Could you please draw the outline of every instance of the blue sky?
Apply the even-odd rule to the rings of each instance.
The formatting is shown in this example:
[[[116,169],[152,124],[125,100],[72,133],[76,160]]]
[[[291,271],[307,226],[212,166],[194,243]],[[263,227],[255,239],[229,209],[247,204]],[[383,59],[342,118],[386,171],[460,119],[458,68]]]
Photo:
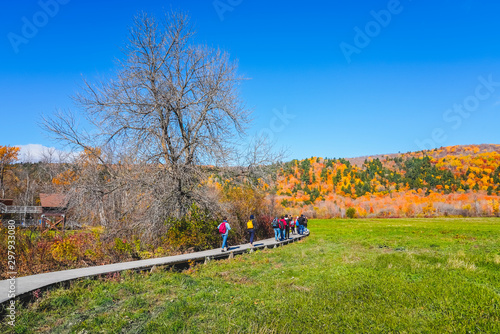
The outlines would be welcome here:
[[[91,80],[112,70],[114,59],[120,57],[134,15],[141,10],[160,16],[171,9],[187,11],[195,25],[199,42],[223,48],[239,61],[239,72],[249,79],[242,84],[241,95],[253,113],[254,121],[248,131],[251,135],[263,132],[271,136],[276,145],[288,147],[289,159],[315,156],[345,157],[413,151],[425,148],[462,144],[500,143],[500,37],[499,3],[485,0],[428,1],[424,0],[378,1],[314,1],[304,2],[245,0],[154,1],[150,0],[99,1],[58,0],[24,1],[3,1],[0,7],[0,100],[1,118],[0,145],[17,145],[38,144],[59,148],[60,144],[51,141],[38,125],[41,115],[49,115],[58,109],[75,109],[70,96],[78,91],[83,77]],[[24,26],[38,23],[37,32]]]

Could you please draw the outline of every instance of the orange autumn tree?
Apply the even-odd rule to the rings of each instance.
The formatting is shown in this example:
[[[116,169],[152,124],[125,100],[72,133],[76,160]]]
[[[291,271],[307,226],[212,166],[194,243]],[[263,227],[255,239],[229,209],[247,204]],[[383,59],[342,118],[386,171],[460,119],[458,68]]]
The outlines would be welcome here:
[[[7,146],[0,146],[0,190],[3,199],[5,196],[5,185],[4,180],[5,174],[9,167],[13,162],[17,161],[20,149],[19,147]]]

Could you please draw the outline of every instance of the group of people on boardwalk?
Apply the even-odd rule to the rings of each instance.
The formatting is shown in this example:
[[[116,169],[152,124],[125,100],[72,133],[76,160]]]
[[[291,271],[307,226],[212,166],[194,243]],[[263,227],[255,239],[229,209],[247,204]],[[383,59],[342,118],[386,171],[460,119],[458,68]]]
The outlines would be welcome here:
[[[303,235],[307,230],[307,218],[303,215],[294,218],[290,215],[286,215],[274,218],[271,224],[274,231],[276,241],[283,241],[290,238],[290,233]],[[226,218],[224,218],[222,223],[219,224],[217,228],[222,238],[221,252],[229,251],[228,250],[227,238],[231,227]],[[251,215],[249,220],[246,224],[246,229],[249,239],[250,246],[254,247],[255,230],[256,224],[254,215]]]
[[[293,216],[284,215],[284,216],[274,218],[272,225],[275,235],[275,241],[281,241],[289,239],[290,233],[295,234],[303,234],[307,229],[307,224],[308,220],[304,215],[298,216],[294,219]]]

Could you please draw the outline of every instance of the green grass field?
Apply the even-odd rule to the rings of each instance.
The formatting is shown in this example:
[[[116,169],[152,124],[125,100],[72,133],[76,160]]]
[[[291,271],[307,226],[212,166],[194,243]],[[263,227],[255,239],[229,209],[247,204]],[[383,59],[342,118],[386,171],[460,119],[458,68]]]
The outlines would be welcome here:
[[[182,273],[162,272],[139,274],[124,274],[116,280],[81,280],[72,284],[72,288],[52,290],[32,304],[18,310],[15,333],[205,333],[481,333],[500,333],[500,219],[482,219],[434,219],[320,220],[310,221],[311,236],[300,242],[287,246],[240,256],[233,259],[196,266]],[[3,324],[0,331],[7,332],[10,326]]]

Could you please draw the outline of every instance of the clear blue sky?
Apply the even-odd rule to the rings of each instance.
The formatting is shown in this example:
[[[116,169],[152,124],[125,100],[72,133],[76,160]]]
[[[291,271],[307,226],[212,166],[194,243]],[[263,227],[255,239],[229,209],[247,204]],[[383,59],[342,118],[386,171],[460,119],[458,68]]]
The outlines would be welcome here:
[[[57,109],[74,109],[70,96],[78,91],[82,75],[90,80],[113,69],[113,59],[121,56],[120,47],[124,45],[133,16],[140,10],[159,15],[171,9],[186,11],[196,25],[198,41],[225,49],[235,58],[239,59],[240,73],[251,79],[242,85],[242,97],[253,111],[254,121],[248,132],[254,134],[260,132],[271,133],[277,145],[288,147],[290,159],[314,156],[344,157],[412,151],[427,148],[460,144],[500,143],[499,123],[500,119],[500,3],[488,0],[432,1],[428,0],[316,1],[303,2],[250,0],[164,1],[142,0],[101,1],[59,0],[57,10],[53,5],[54,0],[41,0],[52,5],[44,9],[38,1],[2,1],[0,8],[0,49],[2,57],[0,64],[0,97],[1,119],[0,145],[18,145],[37,144],[59,147],[44,134],[38,125],[41,114],[49,115]],[[26,28],[27,23],[40,25],[35,33]],[[291,115],[282,119],[276,118],[276,110]]]

